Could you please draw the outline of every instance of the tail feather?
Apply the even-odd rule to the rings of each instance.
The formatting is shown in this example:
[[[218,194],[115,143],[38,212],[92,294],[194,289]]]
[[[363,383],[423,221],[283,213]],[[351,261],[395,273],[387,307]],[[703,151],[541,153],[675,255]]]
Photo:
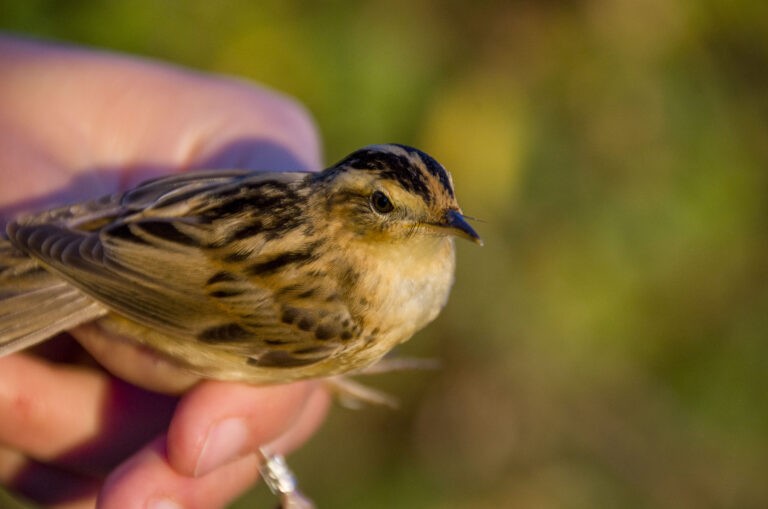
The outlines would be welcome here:
[[[105,308],[57,276],[47,271],[5,239],[0,237],[0,357],[23,349],[45,340],[59,333],[95,319],[107,313]]]

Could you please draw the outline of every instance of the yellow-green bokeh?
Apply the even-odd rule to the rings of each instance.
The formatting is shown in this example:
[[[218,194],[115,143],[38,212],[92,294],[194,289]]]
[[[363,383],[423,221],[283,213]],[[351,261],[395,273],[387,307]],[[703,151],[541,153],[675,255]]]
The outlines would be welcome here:
[[[748,0],[412,1],[211,1],[0,2],[0,27],[24,34],[113,49],[257,81],[299,98],[316,117],[329,163],[364,144],[394,141],[414,144],[431,153],[451,170],[464,211],[483,220],[476,224],[487,246],[460,245],[457,284],[448,307],[436,323],[404,348],[405,353],[441,358],[443,366],[438,372],[396,374],[375,382],[403,398],[402,411],[335,411],[325,428],[292,460],[305,488],[323,508],[349,508],[758,508],[768,506],[768,271],[768,3]],[[234,507],[270,507],[267,495],[257,490]]]

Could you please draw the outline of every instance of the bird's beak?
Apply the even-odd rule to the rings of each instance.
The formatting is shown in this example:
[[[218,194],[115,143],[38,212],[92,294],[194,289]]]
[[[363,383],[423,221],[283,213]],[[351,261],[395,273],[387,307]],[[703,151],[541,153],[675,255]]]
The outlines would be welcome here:
[[[445,215],[443,221],[434,225],[439,229],[444,231],[449,234],[463,238],[482,246],[483,242],[479,235],[475,231],[468,223],[460,212],[456,210],[449,210]]]

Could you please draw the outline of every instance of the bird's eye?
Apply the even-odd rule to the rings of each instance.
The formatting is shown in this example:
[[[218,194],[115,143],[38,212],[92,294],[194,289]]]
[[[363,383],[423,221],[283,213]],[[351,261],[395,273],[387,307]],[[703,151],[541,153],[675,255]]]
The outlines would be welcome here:
[[[385,214],[391,212],[394,208],[394,206],[390,200],[387,195],[380,191],[374,191],[371,196],[371,203],[375,211],[379,213]]]

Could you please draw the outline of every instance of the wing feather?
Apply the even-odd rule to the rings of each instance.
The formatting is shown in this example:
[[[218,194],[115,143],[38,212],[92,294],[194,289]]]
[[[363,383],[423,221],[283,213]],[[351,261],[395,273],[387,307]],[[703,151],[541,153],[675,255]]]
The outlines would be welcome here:
[[[316,362],[340,351],[357,326],[342,300],[328,298],[339,289],[328,288],[328,295],[308,295],[313,282],[297,281],[295,271],[245,275],[246,268],[275,262],[275,239],[251,228],[248,238],[240,238],[244,229],[231,227],[243,213],[231,205],[258,198],[259,186],[272,186],[263,195],[274,200],[274,191],[304,178],[302,173],[256,174],[241,170],[182,174],[150,181],[116,198],[102,200],[29,218],[10,224],[7,231],[14,244],[87,295],[117,313],[180,340],[197,339],[220,348],[245,355],[254,366],[291,366]],[[238,233],[240,256],[231,258],[231,246],[221,242],[234,231]],[[229,205],[227,221],[219,220],[216,208]]]
[[[36,262],[14,247],[6,239],[0,238],[0,356],[18,351],[45,340],[56,334],[104,315],[108,310],[76,288],[40,267]]]

